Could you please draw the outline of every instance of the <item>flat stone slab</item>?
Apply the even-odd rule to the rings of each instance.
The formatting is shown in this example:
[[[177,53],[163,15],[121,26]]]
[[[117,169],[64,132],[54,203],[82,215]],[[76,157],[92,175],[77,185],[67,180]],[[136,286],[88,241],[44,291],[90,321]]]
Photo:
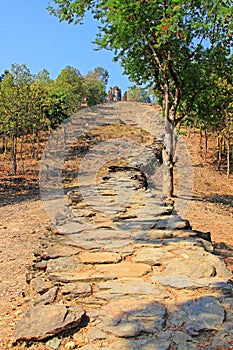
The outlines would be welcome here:
[[[112,334],[117,337],[127,338],[136,336],[143,332],[152,334],[161,329],[165,326],[166,309],[163,305],[159,303],[154,301],[153,298],[145,298],[133,299],[127,298],[129,299],[123,300],[111,301],[101,310],[98,319],[101,319],[102,324],[99,324],[99,328],[107,329]]]
[[[151,265],[154,265],[160,263],[161,260],[166,259],[172,258],[175,256],[174,255],[164,250],[158,248],[148,247],[141,247],[141,249],[137,250],[134,255],[133,261],[137,263],[143,263]]]
[[[90,345],[86,345],[80,348],[80,350],[132,350],[142,350],[140,349],[147,350],[169,350],[171,345],[171,341],[167,340],[159,340],[155,339],[147,340],[143,339],[139,340],[124,339],[116,341],[115,341],[111,345],[111,343],[106,346],[103,346],[98,344]],[[186,349],[184,350],[188,350],[190,349]]]
[[[68,247],[61,245],[56,245],[58,246],[54,246],[47,248],[49,249],[44,250],[42,254],[41,255],[42,258],[47,260],[48,259],[53,259],[61,257],[67,257],[78,254],[80,250],[80,249],[73,247]]]
[[[160,286],[154,286],[153,284],[140,279],[141,278],[129,278],[125,279],[104,282],[97,284],[98,291],[94,293],[94,297],[106,300],[121,299],[125,297],[132,296],[138,297],[139,296],[147,296],[151,297],[151,296],[155,297],[159,299],[165,298],[168,296],[166,291],[164,287]]]
[[[18,322],[16,326],[16,337],[17,341],[24,340],[42,340],[60,333],[61,332],[78,326],[81,322],[86,313],[80,308],[76,307],[67,307],[63,305],[47,305],[45,306],[37,306],[31,309],[26,313],[25,317]]]
[[[61,294],[65,296],[70,299],[71,298],[76,298],[85,297],[91,295],[92,289],[91,285],[87,283],[83,282],[85,283],[78,282],[80,283],[69,283],[62,287],[61,290]]]
[[[108,274],[116,276],[117,278],[130,277],[140,277],[151,271],[151,267],[149,265],[140,263],[134,263],[130,261],[123,261],[117,264],[109,264],[95,265],[96,269],[96,271],[102,274]]]
[[[63,272],[72,270],[76,270],[76,271],[80,270],[84,268],[84,265],[75,260],[73,257],[59,257],[61,258],[53,259],[49,260],[47,266],[47,273],[59,272]]]
[[[174,276],[181,275],[190,277],[192,279],[196,279],[207,278],[216,276],[220,278],[230,278],[232,274],[230,270],[226,266],[223,260],[219,259],[219,257],[213,255],[194,246],[190,249],[184,248],[177,245],[176,249],[170,248],[169,252],[173,254],[173,256],[168,256],[167,259],[162,259],[161,262],[163,269],[154,267],[154,275],[161,276]]]
[[[201,288],[205,287],[214,290],[220,290],[223,292],[231,294],[232,292],[232,285],[226,281],[226,280],[213,277],[214,278],[202,278],[198,279],[192,278],[186,275],[175,275],[171,276],[152,276],[151,279],[153,283],[159,283],[165,286],[169,286],[173,288],[179,289],[188,288],[194,289],[195,288]]]
[[[85,251],[87,252],[81,252],[78,257],[81,262],[82,263],[86,264],[86,263],[90,264],[113,263],[119,263],[117,262],[121,261],[121,257],[119,254],[110,252],[89,252]]]
[[[171,323],[177,326],[182,326],[180,325],[185,324],[188,332],[192,335],[197,335],[199,331],[208,330],[218,330],[222,325],[225,318],[225,310],[216,297],[212,296],[206,296],[196,299],[190,300],[182,304],[172,318]]]
[[[52,281],[65,283],[82,282],[97,282],[102,281],[113,280],[117,278],[116,276],[112,274],[102,273],[92,270],[82,270],[84,271],[72,272],[59,272],[49,273],[48,276],[49,280]]]
[[[65,224],[58,227],[58,232],[61,234],[66,235],[71,234],[80,233],[86,228],[84,224],[80,221],[80,222],[75,221],[77,222],[72,221],[74,222],[69,222]]]
[[[125,339],[118,341],[111,345],[109,349],[112,350],[124,350],[128,349],[133,350],[142,350],[140,349],[147,350],[169,350],[171,345],[171,340],[164,337],[164,338],[155,339],[157,338],[146,339],[139,339],[137,340]]]

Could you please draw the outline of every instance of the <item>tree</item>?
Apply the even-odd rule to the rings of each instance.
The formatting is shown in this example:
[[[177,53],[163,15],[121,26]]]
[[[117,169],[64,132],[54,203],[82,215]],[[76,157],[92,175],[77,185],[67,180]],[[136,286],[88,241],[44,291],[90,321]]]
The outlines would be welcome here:
[[[35,81],[39,83],[39,84],[46,85],[50,84],[54,81],[50,78],[50,73],[45,69],[43,69],[43,70],[35,75]]]
[[[103,83],[106,88],[107,82],[108,84],[109,75],[108,71],[102,67],[97,66],[94,70],[87,73],[86,78],[90,78],[98,81]]]
[[[127,99],[130,101],[137,101],[142,102],[151,103],[151,97],[152,93],[149,89],[139,87],[135,85],[130,87],[129,86],[129,90],[127,92]]]
[[[18,164],[18,154],[20,154],[20,159],[22,159],[23,144],[25,139],[30,140],[31,156],[33,157],[38,156],[39,140],[40,132],[48,130],[57,126],[69,116],[70,109],[68,109],[69,104],[66,95],[58,90],[53,81],[49,77],[49,73],[43,69],[43,73],[36,76],[32,75],[26,65],[13,64],[10,70],[6,70],[1,76],[0,83],[0,135],[2,139],[2,152],[6,153],[9,144],[11,149],[11,155],[13,171],[14,176],[17,172]]]
[[[75,112],[77,111],[81,104],[84,95],[84,91],[83,78],[81,74],[77,68],[70,66],[66,66],[61,72],[58,76],[55,82],[55,90],[57,91],[58,95],[63,95],[65,98],[63,102],[66,103],[66,107],[69,112],[70,115]]]
[[[93,71],[89,71],[87,74],[84,78],[85,93],[86,99],[88,106],[92,106],[97,104],[104,103],[106,99],[106,86],[108,82],[109,75],[107,70],[101,67],[96,67]]]
[[[204,157],[206,157],[208,145],[208,133],[210,132],[216,135],[217,140],[218,160],[218,169],[220,169],[222,158],[223,142],[226,146],[227,160],[227,175],[230,175],[231,162],[230,160],[231,146],[233,142],[233,127],[232,112],[233,102],[232,98],[233,94],[233,57],[228,55],[223,49],[219,50],[217,46],[211,53],[211,69],[209,66],[208,61],[205,67],[205,74],[206,86],[205,90],[200,92],[196,98],[192,108],[192,122],[199,126],[201,139],[202,139],[202,131],[204,131],[205,139],[205,150]],[[201,149],[202,147],[202,142],[200,141]]]
[[[30,85],[33,81],[33,77],[26,65],[12,64],[10,71],[7,72],[7,74],[3,74],[3,78],[0,84],[0,112],[1,118],[0,123],[1,129],[1,133],[4,137],[9,136],[11,141],[11,151],[13,170],[13,174],[15,175],[17,171],[17,146],[19,138],[21,135],[27,132],[27,119],[29,114],[30,92]]]
[[[81,23],[86,11],[91,11],[93,15],[100,23],[96,42],[99,47],[114,51],[114,60],[119,60],[124,69],[125,73],[129,75],[130,79],[138,84],[143,84],[151,85],[160,96],[165,122],[165,133],[163,157],[164,165],[164,191],[167,197],[172,197],[173,191],[174,143],[173,139],[174,129],[179,122],[190,112],[196,97],[206,86],[204,77],[200,75],[199,69],[201,64],[207,60],[211,50],[217,46],[221,49],[230,48],[232,41],[232,23],[233,11],[231,0],[211,0],[207,1],[201,0],[167,0],[161,1],[155,0],[151,1],[143,0],[102,0],[98,1],[84,0],[53,0],[54,6],[49,7],[50,12],[55,15],[61,20],[70,23]]]

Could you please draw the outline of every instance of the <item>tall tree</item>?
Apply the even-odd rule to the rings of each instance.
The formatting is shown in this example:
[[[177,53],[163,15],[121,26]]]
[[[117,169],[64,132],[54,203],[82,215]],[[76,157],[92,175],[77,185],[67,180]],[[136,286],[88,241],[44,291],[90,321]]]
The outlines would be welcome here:
[[[130,101],[134,101],[145,102],[150,103],[151,101],[151,96],[153,95],[152,91],[151,91],[148,89],[136,86],[135,84],[134,86],[130,86],[127,92],[127,99]]]
[[[50,74],[47,69],[43,69],[43,70],[35,75],[35,81],[39,83],[40,84],[45,85],[50,84],[54,81],[50,78]]]
[[[94,79],[101,82],[106,86],[108,82],[109,77],[109,73],[108,72],[105,68],[99,66],[94,69],[94,70],[87,73],[86,78],[89,78]]]
[[[83,78],[80,72],[77,68],[70,66],[66,66],[61,72],[58,76],[55,82],[55,91],[56,89],[58,94],[62,94],[65,98],[64,102],[66,103],[67,111],[68,109],[70,114],[77,111],[81,104],[84,95],[84,91]]]
[[[216,45],[221,49],[230,48],[233,39],[232,34],[232,27],[233,9],[231,0],[187,0],[154,0],[150,1],[142,0],[101,0],[97,1],[85,0],[52,0],[54,5],[49,7],[50,12],[69,23],[81,23],[87,10],[91,11],[94,17],[98,19],[100,23],[96,42],[100,48],[106,48],[114,51],[114,59],[120,61],[125,73],[129,75],[130,79],[138,84],[144,83],[151,85],[160,94],[165,120],[165,147],[163,152],[164,168],[164,191],[167,197],[171,197],[173,193],[173,182],[174,148],[173,135],[175,127],[191,109],[194,101],[199,92],[205,88],[205,79],[200,75],[199,66],[209,57],[204,53],[209,53]]]
[[[30,141],[32,157],[38,155],[39,135],[41,131],[49,130],[56,127],[66,118],[70,115],[69,102],[67,102],[67,96],[56,87],[53,81],[50,80],[48,71],[42,70],[43,74],[35,76],[32,75],[26,65],[13,64],[10,69],[5,71],[1,76],[0,83],[0,134],[2,141],[2,150],[4,153],[7,149],[7,140],[11,148],[11,154],[13,169],[13,174],[17,173],[18,164],[17,160],[19,151],[21,160],[24,141],[26,139]]]
[[[93,71],[89,71],[85,77],[84,78],[85,93],[86,99],[88,106],[92,106],[97,104],[104,103],[106,99],[106,86],[108,82],[109,76],[109,74],[107,70],[102,67],[96,67]]]
[[[30,72],[29,68],[24,64],[21,65],[12,63],[10,71],[6,71],[4,72],[0,88],[1,92],[0,97],[0,114],[1,116],[0,121],[1,133],[4,137],[9,136],[11,143],[11,153],[13,169],[13,174],[15,175],[17,171],[17,159],[18,143],[19,137],[27,132],[30,100],[30,85],[33,81],[33,76]]]
[[[93,106],[98,104],[103,103],[106,101],[106,93],[105,86],[101,81],[94,79],[93,79],[90,77],[86,77],[84,81],[85,87],[85,93],[86,99],[88,106]]]

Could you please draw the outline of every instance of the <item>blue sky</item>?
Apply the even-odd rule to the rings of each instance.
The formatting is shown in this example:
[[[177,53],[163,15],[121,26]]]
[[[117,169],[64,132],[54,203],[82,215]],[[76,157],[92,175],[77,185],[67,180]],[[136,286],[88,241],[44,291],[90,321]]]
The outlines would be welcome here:
[[[37,73],[44,68],[50,72],[51,78],[55,79],[62,69],[69,65],[78,68],[83,75],[98,66],[102,66],[108,70],[110,75],[109,86],[118,85],[124,92],[132,84],[123,73],[120,64],[112,62],[112,53],[105,50],[99,51],[95,51],[95,45],[91,43],[94,39],[97,32],[97,23],[89,16],[86,20],[84,25],[80,26],[69,25],[65,23],[60,23],[56,17],[50,15],[46,9],[49,0],[11,0],[9,1],[2,1],[0,15],[0,75],[5,69],[9,69],[12,63],[26,64],[32,73]]]

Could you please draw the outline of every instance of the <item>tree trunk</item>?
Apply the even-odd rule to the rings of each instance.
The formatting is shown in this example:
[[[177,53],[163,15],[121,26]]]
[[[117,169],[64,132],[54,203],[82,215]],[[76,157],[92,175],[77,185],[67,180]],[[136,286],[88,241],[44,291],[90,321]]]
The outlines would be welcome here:
[[[3,155],[3,159],[5,159],[7,155],[8,149],[8,139],[7,135],[4,134],[2,137],[2,151],[1,151]]]
[[[3,133],[2,138],[2,142],[1,153],[3,153],[4,155],[5,151],[5,136]]]
[[[20,153],[21,169],[23,175],[24,173],[24,166],[23,151],[24,135],[22,135],[20,139]]]
[[[191,128],[192,127],[188,126],[188,136],[187,134],[188,138],[190,138],[191,132]]]
[[[227,155],[227,178],[229,178],[231,170],[230,154],[230,144],[229,139],[225,139],[226,143]]]
[[[162,153],[163,159],[163,192],[167,199],[173,197],[174,191],[174,179],[173,168],[174,164],[173,160],[174,146],[174,142],[173,138],[174,134],[174,127],[169,119],[169,98],[168,91],[165,95],[165,102],[164,106],[165,114],[165,129],[164,148]]]
[[[200,153],[201,159],[203,157],[202,148],[203,148],[202,145],[202,129],[201,126],[199,131],[200,133],[200,141],[199,145],[200,147]]]
[[[38,130],[36,133],[36,147],[35,156],[38,161],[40,158],[40,135]]]
[[[218,157],[217,166],[217,170],[220,171],[220,169],[222,161],[222,137],[219,136],[218,139]]]
[[[17,173],[17,136],[14,135],[13,137],[12,144],[12,159],[13,171],[13,175],[16,175]]]
[[[206,161],[208,150],[208,135],[206,127],[204,132],[205,140],[205,147],[204,160]]]
[[[35,159],[35,143],[34,134],[31,135],[30,151],[31,159]]]

